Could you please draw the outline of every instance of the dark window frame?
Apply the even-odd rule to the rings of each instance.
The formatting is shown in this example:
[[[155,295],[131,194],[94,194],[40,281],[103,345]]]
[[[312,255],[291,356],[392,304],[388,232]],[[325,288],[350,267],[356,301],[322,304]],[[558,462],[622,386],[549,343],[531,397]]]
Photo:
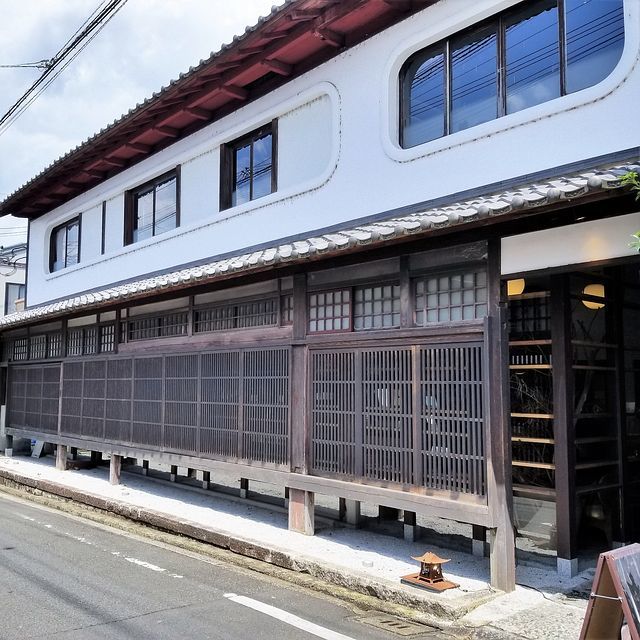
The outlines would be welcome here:
[[[497,116],[484,122],[492,122],[508,114],[507,105],[506,24],[520,14],[528,12],[533,5],[523,2],[466,29],[457,32],[414,53],[403,63],[399,75],[399,144],[404,149],[409,149],[438,140],[454,133],[472,128],[476,125],[455,131],[452,130],[452,44],[474,33],[493,28],[497,36],[496,69],[497,92],[496,96]],[[412,79],[410,72],[419,69],[423,62],[438,54],[444,55],[444,84],[443,90],[444,118],[444,135],[410,144],[405,140],[405,132],[410,119]],[[545,103],[581,90],[571,91],[567,90],[567,78],[568,60],[565,4],[567,0],[555,0],[558,16],[558,30],[557,39],[559,70],[559,95],[532,106]],[[606,76],[583,88],[594,86],[606,78]],[[624,47],[626,33],[623,32],[622,45]],[[550,0],[536,0],[541,5]]]
[[[268,123],[232,141],[222,144],[220,148],[220,212],[238,205],[233,205],[233,197],[236,169],[236,150],[251,144],[251,170],[249,203],[272,194],[277,191],[278,165],[277,161],[278,155],[278,120],[274,119]],[[253,198],[253,142],[269,134],[271,135],[271,190],[268,195]]]
[[[152,191],[154,195],[153,198],[153,217],[151,239],[163,233],[156,233],[156,188],[160,185],[172,179],[176,181],[176,193],[175,210],[176,222],[175,227],[171,231],[180,227],[181,176],[180,165],[173,169],[164,173],[141,185],[126,192],[125,199],[124,246],[138,243],[144,240],[134,240],[134,232],[136,229],[138,206],[138,198]]]
[[[82,216],[80,213],[78,215],[53,228],[50,235],[49,248],[49,272],[53,273],[75,265],[80,263],[81,259]],[[78,228],[78,238],[77,257],[76,261],[70,264],[67,263],[67,250],[68,234],[69,228],[77,224]],[[64,265],[57,269],[54,268],[57,256],[56,249],[56,239],[59,232],[65,231],[65,256]]]
[[[22,289],[23,293],[21,297],[19,294],[16,300],[20,299],[24,299],[26,295],[26,283],[16,283],[6,282],[5,285],[4,311],[4,315],[16,312],[14,310],[10,312],[8,308],[9,298],[9,291],[10,287],[18,287],[18,292],[20,293],[20,289]]]

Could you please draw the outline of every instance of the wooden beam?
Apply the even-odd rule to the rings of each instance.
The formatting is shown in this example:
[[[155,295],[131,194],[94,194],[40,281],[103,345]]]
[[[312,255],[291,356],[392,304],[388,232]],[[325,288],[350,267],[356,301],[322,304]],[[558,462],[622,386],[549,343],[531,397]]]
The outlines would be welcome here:
[[[413,9],[413,0],[380,0],[390,8],[396,11],[400,12],[405,13]]]
[[[180,132],[179,129],[162,125],[153,126],[153,130],[157,132],[166,137],[177,138]]]
[[[576,575],[578,566],[575,509],[576,505],[575,482],[575,429],[573,412],[574,394],[574,382],[572,365],[571,324],[571,307],[569,295],[569,280],[567,275],[558,275],[551,278],[551,327],[553,370],[553,389],[555,485],[556,497],[557,564],[559,573],[566,576]]]
[[[137,142],[127,142],[124,146],[137,152],[142,153],[148,154],[152,152],[153,146],[144,144]]]
[[[110,460],[110,469],[109,480],[111,485],[116,485],[120,484],[121,476],[122,456],[118,455],[112,454]]]
[[[261,65],[276,73],[285,77],[290,76],[293,72],[293,65],[285,63],[275,59],[266,59],[261,61]]]
[[[121,159],[117,158],[113,158],[105,157],[106,158],[102,158],[101,162],[114,166],[118,168],[124,168],[127,164],[127,162]]]
[[[308,535],[314,535],[314,493],[296,489],[289,489],[289,496],[288,519],[288,526],[289,530]]]
[[[345,46],[345,37],[341,34],[326,28],[323,28],[314,30],[314,35],[322,40],[328,44],[336,48],[341,48]]]
[[[235,99],[241,100],[243,101],[248,99],[249,95],[248,90],[238,86],[231,84],[223,85],[220,89],[221,92]]]
[[[515,540],[512,510],[512,452],[510,434],[510,395],[508,361],[508,319],[506,295],[501,283],[501,269],[500,238],[489,240],[487,273],[488,289],[488,316],[486,320],[485,353],[485,387],[488,398],[485,425],[487,460],[487,494],[492,526],[489,530],[490,546],[490,577],[492,586],[506,592],[515,591]]]
[[[316,18],[321,15],[321,10],[317,9],[303,9],[299,10],[295,10],[290,13],[288,17],[290,21],[297,22],[303,22],[311,20]]]
[[[199,120],[206,121],[212,117],[212,113],[208,110],[197,107],[189,107],[184,109],[185,113]]]

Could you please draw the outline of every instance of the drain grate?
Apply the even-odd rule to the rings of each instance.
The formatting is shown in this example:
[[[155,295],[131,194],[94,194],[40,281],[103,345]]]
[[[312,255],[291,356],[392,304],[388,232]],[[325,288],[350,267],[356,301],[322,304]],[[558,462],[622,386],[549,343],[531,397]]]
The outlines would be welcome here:
[[[429,626],[404,620],[395,616],[384,614],[372,614],[358,618],[359,621],[366,624],[392,633],[402,637],[414,637],[433,632],[435,629]]]

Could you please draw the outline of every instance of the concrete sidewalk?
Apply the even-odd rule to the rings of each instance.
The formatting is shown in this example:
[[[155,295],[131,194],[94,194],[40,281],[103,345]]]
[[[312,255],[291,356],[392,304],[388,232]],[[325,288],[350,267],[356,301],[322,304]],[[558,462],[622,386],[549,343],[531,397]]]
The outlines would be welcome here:
[[[501,594],[490,589],[488,559],[418,541],[414,543],[322,519],[316,522],[316,536],[306,536],[287,530],[287,512],[282,507],[123,472],[121,485],[110,485],[108,468],[100,467],[84,470],[58,471],[52,458],[35,459],[23,457],[8,458],[0,456],[0,485],[59,496],[170,532],[176,533],[290,570],[300,572],[365,595],[378,597],[381,610],[396,605],[411,609],[416,619],[450,631],[455,637],[492,638],[569,639],[578,637],[593,575],[592,569],[571,580],[560,580],[556,573],[541,566],[518,566],[517,578],[519,585],[513,594]],[[416,565],[410,558],[427,550],[452,560],[444,566],[446,578],[460,584],[460,588],[436,594],[400,584],[400,576],[416,571]]]

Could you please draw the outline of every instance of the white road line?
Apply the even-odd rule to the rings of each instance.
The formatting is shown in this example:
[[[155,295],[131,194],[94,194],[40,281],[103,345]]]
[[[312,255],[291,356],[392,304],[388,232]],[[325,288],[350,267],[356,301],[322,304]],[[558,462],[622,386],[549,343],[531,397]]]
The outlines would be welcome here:
[[[354,640],[353,638],[326,628],[306,620],[283,610],[245,596],[238,595],[231,593],[226,593],[224,597],[236,603],[247,607],[279,620],[325,640]]]

